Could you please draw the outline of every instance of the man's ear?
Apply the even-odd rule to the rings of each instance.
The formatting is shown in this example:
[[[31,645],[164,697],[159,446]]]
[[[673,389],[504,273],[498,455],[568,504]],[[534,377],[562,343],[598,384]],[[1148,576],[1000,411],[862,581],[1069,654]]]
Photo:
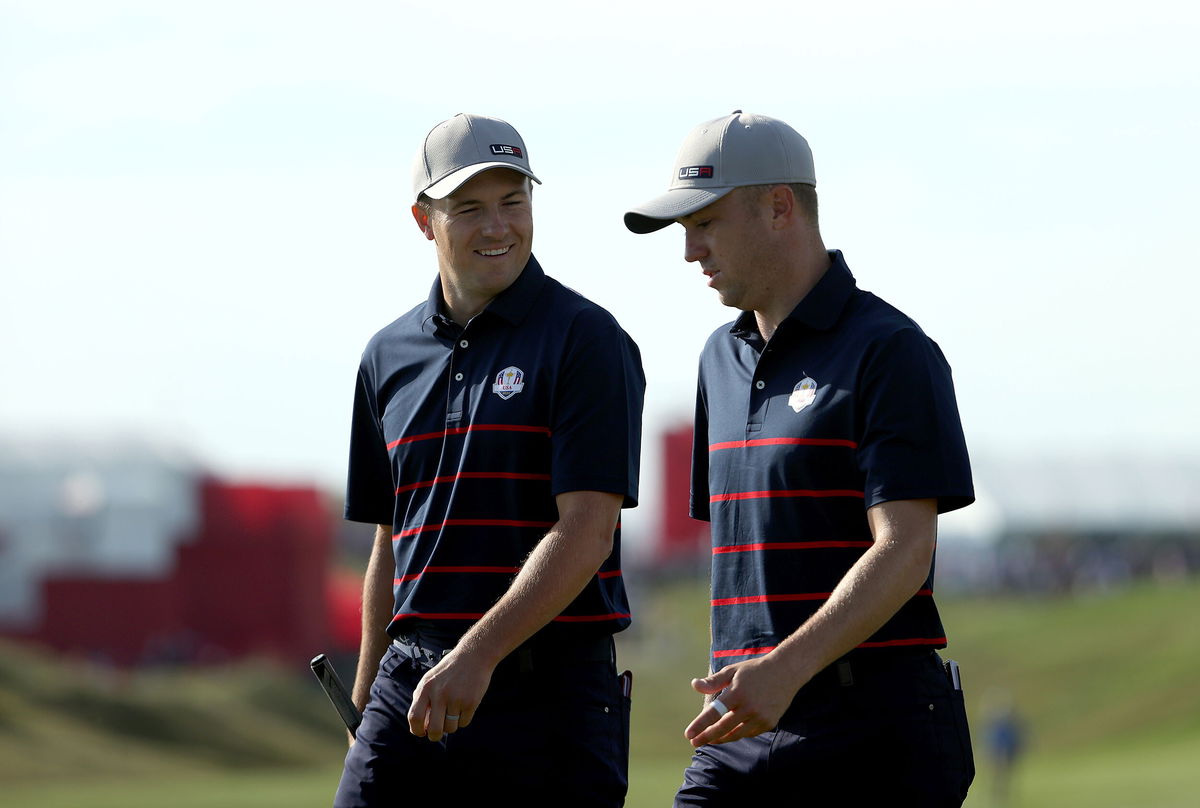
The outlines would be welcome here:
[[[434,240],[434,233],[430,223],[428,213],[421,206],[414,204],[411,209],[414,218],[418,227],[424,234],[428,240]]]
[[[797,212],[795,194],[787,184],[774,185],[770,190],[770,200],[772,207],[772,224],[775,229],[789,225]]]

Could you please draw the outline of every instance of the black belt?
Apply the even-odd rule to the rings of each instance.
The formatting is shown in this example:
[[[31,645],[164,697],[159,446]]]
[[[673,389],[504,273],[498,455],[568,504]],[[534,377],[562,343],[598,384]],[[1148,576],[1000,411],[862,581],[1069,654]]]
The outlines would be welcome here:
[[[575,663],[594,662],[610,662],[615,664],[615,646],[611,634],[597,637],[564,639],[560,638],[551,639],[543,638],[534,643],[528,643],[519,647],[497,665],[496,672],[512,672],[527,674],[542,670],[561,668]],[[402,636],[392,641],[392,647],[402,656],[429,667],[435,666],[452,648],[431,648],[413,641],[409,637]]]
[[[838,660],[819,672],[801,689],[801,693],[835,687],[842,688],[864,683],[878,676],[885,675],[898,667],[926,660],[936,653],[931,649],[926,647],[907,648],[858,654]]]

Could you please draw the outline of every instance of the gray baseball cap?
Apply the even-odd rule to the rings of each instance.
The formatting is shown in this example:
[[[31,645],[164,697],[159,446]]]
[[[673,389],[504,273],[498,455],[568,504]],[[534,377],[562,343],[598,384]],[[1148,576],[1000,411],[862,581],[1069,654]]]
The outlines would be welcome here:
[[[513,169],[540,183],[529,167],[528,155],[523,140],[514,127],[500,119],[465,113],[461,113],[434,126],[426,136],[417,152],[413,166],[413,192],[414,202],[423,193],[434,199],[443,199],[481,171],[501,167]]]
[[[729,115],[703,123],[693,129],[682,144],[675,161],[671,183],[667,192],[625,213],[623,222],[633,233],[650,233],[666,227],[678,218],[694,213],[740,186],[800,183],[816,186],[813,158],[808,142],[789,125],[775,118],[735,110]]]

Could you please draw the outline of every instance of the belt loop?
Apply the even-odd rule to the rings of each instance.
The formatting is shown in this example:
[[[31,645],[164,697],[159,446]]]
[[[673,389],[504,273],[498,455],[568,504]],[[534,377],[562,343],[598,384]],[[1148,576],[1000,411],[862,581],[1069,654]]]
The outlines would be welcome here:
[[[839,684],[843,687],[851,687],[854,683],[854,679],[852,669],[849,661],[844,660],[837,663],[837,669]]]

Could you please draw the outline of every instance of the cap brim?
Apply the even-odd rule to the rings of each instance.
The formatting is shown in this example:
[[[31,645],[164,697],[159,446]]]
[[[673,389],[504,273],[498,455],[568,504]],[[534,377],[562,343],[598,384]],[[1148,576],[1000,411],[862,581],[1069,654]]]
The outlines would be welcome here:
[[[497,161],[469,165],[455,171],[434,183],[416,195],[419,197],[421,192],[433,199],[441,199],[447,197],[463,184],[481,172],[495,168],[506,168],[525,175],[535,182],[542,183],[531,171],[509,162]]]
[[[624,215],[624,223],[630,231],[640,234],[651,233],[666,227],[679,218],[698,211],[731,192],[733,187],[726,188],[692,188],[674,189],[631,210]]]

